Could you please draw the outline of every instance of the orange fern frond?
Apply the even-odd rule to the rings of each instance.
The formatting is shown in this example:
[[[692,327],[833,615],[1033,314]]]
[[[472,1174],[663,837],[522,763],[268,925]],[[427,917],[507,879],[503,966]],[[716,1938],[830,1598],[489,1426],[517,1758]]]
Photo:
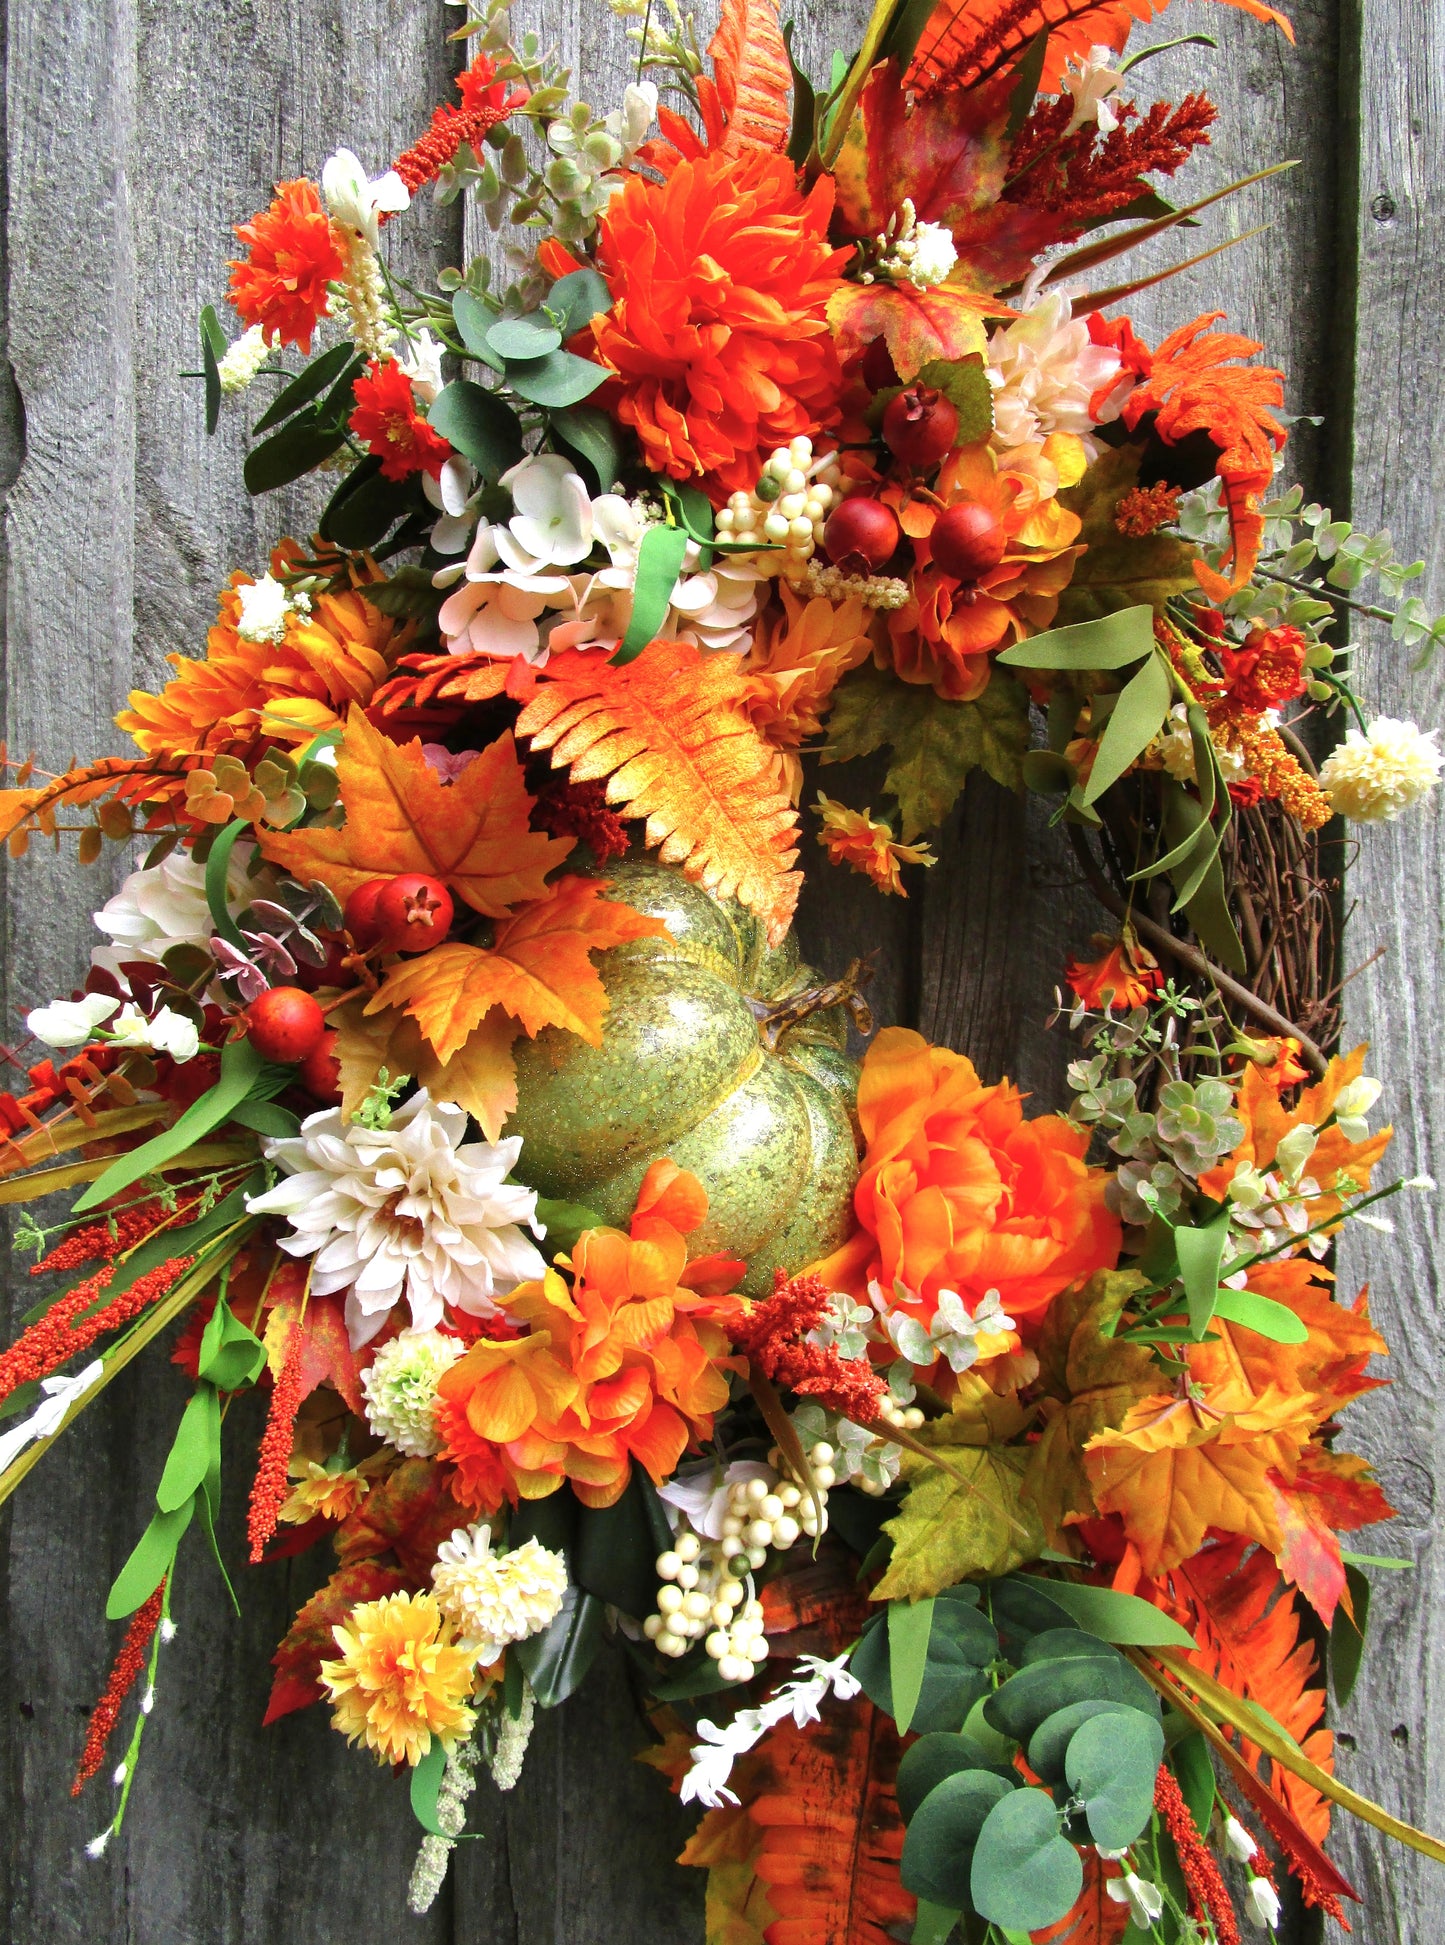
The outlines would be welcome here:
[[[940,0],[924,28],[905,78],[906,86],[919,98],[946,88],[972,87],[1015,61],[1042,30],[1050,32],[1041,83],[1045,91],[1055,91],[1068,60],[1083,57],[1094,44],[1122,50],[1135,22],[1147,23],[1165,10],[1169,0]],[[1292,43],[1295,34],[1287,18],[1260,0],[1225,0],[1256,18],[1276,24]]]
[[[791,126],[792,71],[778,20],[778,0],[723,0],[719,25],[708,47],[726,127],[721,152],[734,156],[749,148],[775,152],[786,148]]]
[[[789,869],[798,854],[796,809],[772,779],[771,751],[746,714],[746,688],[737,657],[705,654],[687,643],[655,641],[626,666],[609,663],[594,653],[571,651],[551,660],[538,693],[524,708],[515,728],[537,750],[549,750],[554,769],[569,766],[572,782],[605,781],[607,800],[623,818],[646,820],[646,844],[712,894],[736,899],[762,918],[774,942],[787,931],[802,875]]]

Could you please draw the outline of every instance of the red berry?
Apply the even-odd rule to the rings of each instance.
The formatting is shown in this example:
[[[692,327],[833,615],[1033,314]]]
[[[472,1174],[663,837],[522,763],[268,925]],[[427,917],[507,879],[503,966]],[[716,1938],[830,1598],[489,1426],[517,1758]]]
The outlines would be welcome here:
[[[327,1027],[317,1044],[301,1063],[298,1078],[302,1086],[316,1099],[328,1105],[338,1105],[341,1099],[341,1078],[339,1062],[334,1051],[338,1036],[337,1029]]]
[[[824,546],[832,563],[848,574],[867,574],[880,570],[896,551],[900,538],[899,524],[893,512],[878,500],[861,495],[842,501],[828,519],[824,535]]]
[[[391,881],[386,878],[379,877],[365,882],[354,890],[346,900],[343,917],[344,926],[359,950],[366,951],[379,944],[383,935],[376,917],[377,900]]]
[[[436,878],[421,874],[401,874],[385,883],[375,902],[374,919],[388,950],[416,953],[425,951],[441,943],[447,935],[453,919],[453,901],[444,884]]]
[[[953,449],[958,429],[958,416],[955,407],[943,394],[924,385],[913,385],[898,394],[885,409],[882,421],[883,438],[895,456],[907,466],[920,471],[933,467]]]
[[[246,1033],[255,1049],[265,1060],[290,1064],[303,1062],[321,1046],[326,1030],[326,1021],[320,1005],[313,996],[296,987],[275,987],[260,995],[246,1010]]]
[[[932,560],[941,573],[960,582],[975,582],[1002,560],[1008,540],[993,510],[977,501],[961,500],[948,507],[937,519],[929,539]]]
[[[899,376],[885,338],[881,336],[872,341],[864,356],[861,368],[861,375],[868,388],[875,393],[899,384]]]

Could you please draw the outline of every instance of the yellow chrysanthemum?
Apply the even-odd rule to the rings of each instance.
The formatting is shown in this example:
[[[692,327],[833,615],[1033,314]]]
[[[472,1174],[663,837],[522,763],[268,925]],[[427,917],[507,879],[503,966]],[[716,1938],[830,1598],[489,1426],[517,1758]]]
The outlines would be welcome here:
[[[906,844],[896,840],[890,823],[873,819],[869,810],[859,812],[828,797],[819,791],[816,806],[822,823],[818,836],[833,864],[844,864],[869,878],[880,891],[906,897],[899,868],[904,864],[930,866],[938,861],[926,843]]]
[[[301,1525],[318,1516],[337,1522],[344,1520],[359,1506],[372,1484],[370,1474],[380,1469],[373,1459],[340,1471],[331,1471],[314,1460],[304,1459],[290,1467],[292,1489],[278,1516],[282,1523]],[[391,1455],[380,1455],[388,1464]]]
[[[333,1724],[353,1742],[363,1742],[384,1763],[406,1762],[413,1766],[429,1751],[434,1736],[448,1751],[475,1726],[475,1711],[466,1705],[474,1686],[472,1657],[455,1644],[451,1627],[431,1593],[398,1593],[354,1607],[346,1624],[332,1628],[341,1657],[320,1664],[320,1675],[334,1705]]]

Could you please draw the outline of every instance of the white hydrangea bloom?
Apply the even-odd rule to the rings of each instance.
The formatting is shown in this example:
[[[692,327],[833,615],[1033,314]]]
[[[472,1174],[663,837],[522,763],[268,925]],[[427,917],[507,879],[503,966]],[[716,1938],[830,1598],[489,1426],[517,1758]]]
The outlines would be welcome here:
[[[1439,780],[1445,757],[1437,743],[1438,729],[1422,733],[1414,722],[1381,716],[1370,723],[1365,734],[1351,727],[1344,742],[1322,764],[1319,779],[1336,813],[1358,822],[1390,821],[1427,796]]]
[[[440,1378],[466,1349],[459,1338],[434,1329],[406,1331],[381,1347],[360,1381],[366,1400],[366,1419],[373,1433],[407,1456],[428,1458],[441,1447],[435,1423],[435,1404]]]
[[[1074,320],[1068,296],[1050,291],[1019,317],[996,329],[990,338],[987,369],[994,396],[994,446],[1002,451],[1042,439],[1054,431],[1079,435],[1091,459],[1097,458],[1101,446],[1090,436],[1095,426],[1116,419],[1132,382],[1127,377],[1120,383],[1121,361],[1114,347],[1092,343],[1085,320]],[[1095,412],[1090,410],[1090,400],[1103,391],[1107,394]]]
[[[317,1294],[347,1292],[346,1317],[353,1348],[370,1341],[404,1297],[415,1329],[435,1329],[448,1306],[482,1318],[497,1314],[497,1297],[546,1272],[544,1259],[520,1226],[545,1234],[535,1221],[536,1193],[505,1181],[521,1151],[520,1137],[494,1144],[465,1142],[467,1117],[459,1107],[434,1105],[423,1088],[379,1128],[344,1124],[339,1107],[309,1116],[297,1136],[268,1141],[265,1156],[286,1172],[277,1186],[246,1203],[251,1212],[287,1216],[293,1228],[279,1243],[289,1254],[314,1257],[311,1286]]]
[[[443,1612],[456,1629],[461,1646],[475,1653],[480,1666],[492,1666],[509,1643],[519,1642],[547,1628],[560,1610],[569,1583],[565,1559],[531,1537],[504,1554],[493,1554],[491,1528],[483,1522],[471,1528],[459,1528],[439,1546],[432,1572],[433,1591]]]
[[[268,570],[259,580],[238,588],[240,608],[237,630],[239,638],[255,643],[270,642],[278,645],[284,640],[287,623],[293,614],[309,614],[312,606],[309,595],[303,591],[290,589],[273,577]]]
[[[153,867],[132,872],[102,909],[93,915],[96,926],[113,941],[92,951],[92,963],[116,974],[126,961],[158,963],[170,947],[183,943],[206,948],[215,928],[205,893],[205,866],[195,860],[190,852],[179,848]],[[274,897],[277,881],[274,871],[264,866],[252,877],[248,869],[256,848],[248,840],[235,844],[227,871],[227,903],[233,917],[255,900]]]

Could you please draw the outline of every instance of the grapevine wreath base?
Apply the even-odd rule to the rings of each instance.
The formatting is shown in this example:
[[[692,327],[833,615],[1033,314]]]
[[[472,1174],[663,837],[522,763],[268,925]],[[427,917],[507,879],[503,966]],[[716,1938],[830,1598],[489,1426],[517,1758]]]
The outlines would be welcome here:
[[[0,1365],[0,1499],[149,1344],[195,1387],[106,1615],[125,1631],[75,1776],[112,1775],[93,1854],[121,1827],[174,1621],[206,1588],[223,1465],[242,1461],[245,1391],[265,1404],[249,1499],[249,1561],[311,1555],[319,1584],[277,1648],[268,1722],[308,1706],[408,1783],[421,1834],[412,1906],[433,1900],[480,1777],[515,1784],[537,1709],[559,1705],[613,1636],[654,1701],[652,1765],[702,1816],[683,1859],[708,1870],[708,1937],[722,1945],[876,1945],[883,1940],[1229,1941],[1278,1919],[1282,1869],[1334,1920],[1357,1894],[1323,1849],[1335,1804],[1439,1859],[1445,1850],[1335,1780],[1324,1693],[1349,1694],[1364,1648],[1370,1581],[1348,1538],[1392,1511],[1340,1422],[1386,1345],[1330,1268],[1333,1238],[1397,1189],[1364,1051],[1339,1053],[1339,822],[1394,818],[1430,793],[1443,763],[1433,730],[1363,712],[1337,634],[1373,575],[1396,641],[1431,648],[1441,628],[1403,588],[1417,570],[1288,486],[1282,377],[1210,315],[1146,344],[1119,307],[1151,278],[1105,267],[1220,200],[1171,201],[1216,112],[1204,92],[1144,106],[1127,40],[1163,0],[880,0],[861,49],[811,81],[795,68],[772,0],[728,0],[706,57],[671,4],[638,27],[638,81],[600,115],[499,4],[466,22],[458,96],[380,177],[344,149],[237,229],[232,336],[209,307],[200,326],[207,417],[253,412],[244,484],[256,496],[315,475],[315,531],[230,579],[202,654],[118,717],[135,750],[50,777],[25,762],[0,800],[13,856],[38,837],[137,847],[80,990],[31,1010],[28,1086],[0,1096],[0,1187],[43,1281]],[[928,843],[972,769],[1046,796],[1101,918],[1090,957],[1059,965],[1071,1105],[1046,1115],[948,1049],[868,1019],[865,965],[808,967],[791,933],[802,849],[901,898],[935,862]],[[390,267],[387,224],[461,194],[510,231],[505,289],[483,257],[421,289]],[[805,755],[837,762],[888,748],[882,810],[803,794]],[[129,1743],[106,1755],[138,1685]]]

